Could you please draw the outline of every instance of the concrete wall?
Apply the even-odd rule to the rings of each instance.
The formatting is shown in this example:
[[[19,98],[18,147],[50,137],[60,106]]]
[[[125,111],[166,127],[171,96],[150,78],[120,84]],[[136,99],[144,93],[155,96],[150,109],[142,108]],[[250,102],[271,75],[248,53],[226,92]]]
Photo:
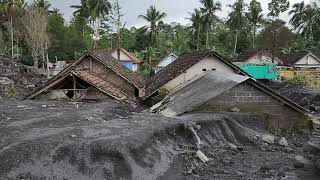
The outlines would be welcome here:
[[[132,97],[136,96],[135,95],[135,89],[134,85],[133,85],[110,69],[105,66],[101,63],[93,59],[89,59],[84,61],[78,66],[87,70],[91,69],[91,71],[97,74],[114,87],[120,89],[128,95]],[[91,65],[92,69],[90,67]]]
[[[161,89],[164,89],[170,92],[171,91],[178,87],[180,85],[188,81],[191,81],[196,77],[204,73],[206,71],[203,71],[204,69],[208,71],[213,69],[217,71],[234,73],[232,68],[228,66],[216,58],[211,57],[209,58],[204,59],[196,64],[190,68],[184,73],[181,74],[177,77],[165,84]]]
[[[245,82],[241,84],[236,86],[228,91],[222,94],[217,97],[210,100],[206,103],[195,109],[194,112],[229,112],[233,107],[239,108],[241,113],[253,113],[259,115],[264,115],[266,119],[260,119],[263,120],[267,120],[267,124],[270,131],[279,132],[285,132],[295,130],[300,130],[309,127],[309,122],[307,117],[287,106],[271,96],[255,87]]]
[[[299,113],[289,107],[284,105],[278,100],[266,93],[255,87],[251,85],[246,82],[238,85],[215,98],[212,99],[198,108],[197,107],[197,111],[230,111],[234,107],[238,108],[243,112],[267,113],[274,115],[293,117],[298,116],[296,115],[301,113]]]

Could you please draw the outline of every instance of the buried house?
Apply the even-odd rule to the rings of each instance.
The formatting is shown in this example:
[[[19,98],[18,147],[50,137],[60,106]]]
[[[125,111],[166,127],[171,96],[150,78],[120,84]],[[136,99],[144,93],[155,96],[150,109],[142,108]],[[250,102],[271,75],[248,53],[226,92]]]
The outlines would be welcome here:
[[[55,100],[60,99],[77,100],[98,100],[107,98],[111,98],[134,105],[139,101],[139,90],[143,87],[144,81],[142,77],[135,73],[124,67],[113,57],[106,51],[95,51],[86,54],[76,61],[67,67],[57,75],[52,78],[41,88],[37,90],[25,99],[48,99]]]
[[[183,83],[180,88],[168,94],[163,100],[156,104],[150,110],[168,116],[177,116],[185,113],[210,112],[236,112],[257,114],[262,117],[261,120],[267,120],[269,127],[276,131],[291,128],[304,128],[309,126],[309,113],[307,110],[255,80],[250,77],[228,72],[209,71],[195,78],[192,82]]]

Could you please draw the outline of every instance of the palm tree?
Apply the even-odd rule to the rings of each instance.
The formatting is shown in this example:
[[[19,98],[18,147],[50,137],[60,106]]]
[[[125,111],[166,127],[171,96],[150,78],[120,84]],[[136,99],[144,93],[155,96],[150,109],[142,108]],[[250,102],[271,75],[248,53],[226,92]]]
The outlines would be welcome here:
[[[201,9],[202,15],[203,13],[203,22],[205,23],[206,27],[206,45],[208,49],[209,47],[209,33],[214,23],[215,19],[217,19],[215,12],[221,10],[221,3],[219,2],[214,2],[214,0],[200,0],[200,1],[203,5],[203,7]]]
[[[5,0],[3,1],[2,2],[2,7],[3,11],[7,16],[10,22],[10,26],[11,40],[11,44],[12,58],[14,58],[14,41],[13,24],[13,20],[15,13],[17,13],[21,12],[24,1],[22,0]]]
[[[232,5],[228,5],[233,9],[231,13],[229,13],[229,18],[227,22],[231,28],[231,29],[235,29],[235,39],[234,48],[234,52],[235,54],[237,49],[238,37],[239,35],[241,30],[244,23],[245,17],[244,19],[245,4],[243,0],[238,0]]]
[[[200,43],[200,39],[202,23],[202,14],[200,10],[198,9],[194,9],[194,11],[191,15],[191,18],[188,19],[192,22],[192,26],[194,33],[197,37],[197,52],[199,49]]]
[[[76,19],[80,20],[80,23],[81,21],[83,25],[82,30],[82,34],[84,37],[85,31],[86,25],[87,25],[89,21],[90,15],[89,9],[87,5],[88,5],[87,0],[81,0],[81,1],[80,5],[73,5],[69,7],[76,9],[76,10],[73,14]]]
[[[153,47],[156,43],[156,39],[158,34],[158,28],[157,30],[158,24],[158,23],[162,21],[166,16],[166,14],[164,13],[162,13],[155,8],[155,6],[149,6],[151,7],[147,10],[147,14],[145,15],[139,15],[138,18],[142,18],[143,19],[149,23],[151,24],[147,27],[151,30],[150,31],[151,44]]]
[[[41,8],[47,11],[48,11],[51,6],[50,2],[46,0],[37,0],[34,2],[34,6],[38,8]]]
[[[319,22],[320,24],[319,11],[320,13],[319,8],[316,3],[306,5],[302,2],[293,5],[293,9],[288,13],[291,15],[293,14],[292,19],[291,17],[290,22],[293,26],[295,30],[299,30],[297,31],[302,34],[306,39],[308,39],[314,36],[312,35],[320,30]]]
[[[97,44],[97,40],[101,37],[99,37],[100,27],[100,20],[106,17],[110,12],[112,7],[111,3],[107,0],[87,0],[87,5],[90,15],[90,16],[95,22],[96,28],[94,48],[96,48]]]
[[[256,1],[257,0],[252,0],[249,7],[249,11],[246,14],[246,16],[251,23],[253,27],[253,37],[252,42],[254,49],[255,47],[255,42],[256,32],[258,24],[262,22],[263,20],[263,16],[262,12],[261,3]]]

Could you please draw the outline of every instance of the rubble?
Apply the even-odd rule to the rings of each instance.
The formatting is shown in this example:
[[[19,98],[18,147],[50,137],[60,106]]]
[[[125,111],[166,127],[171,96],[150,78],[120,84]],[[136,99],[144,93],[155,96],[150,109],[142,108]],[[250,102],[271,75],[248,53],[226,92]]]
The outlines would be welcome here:
[[[279,142],[279,145],[286,147],[288,147],[289,146],[287,141],[286,138],[282,137]]]
[[[3,98],[8,99],[6,98],[22,99],[24,98],[29,94],[36,88],[40,86],[43,82],[45,78],[35,71],[33,67],[26,66],[21,63],[14,60],[8,58],[0,57],[0,97]]]

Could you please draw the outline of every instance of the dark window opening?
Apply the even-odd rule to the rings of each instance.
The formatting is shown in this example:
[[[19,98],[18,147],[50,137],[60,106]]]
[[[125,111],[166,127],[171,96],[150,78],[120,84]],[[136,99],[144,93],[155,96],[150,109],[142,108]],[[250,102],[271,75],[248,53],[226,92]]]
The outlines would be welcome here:
[[[207,70],[208,69],[203,69],[203,72],[206,72]]]
[[[213,67],[212,71],[216,71],[215,67],[214,69]]]

